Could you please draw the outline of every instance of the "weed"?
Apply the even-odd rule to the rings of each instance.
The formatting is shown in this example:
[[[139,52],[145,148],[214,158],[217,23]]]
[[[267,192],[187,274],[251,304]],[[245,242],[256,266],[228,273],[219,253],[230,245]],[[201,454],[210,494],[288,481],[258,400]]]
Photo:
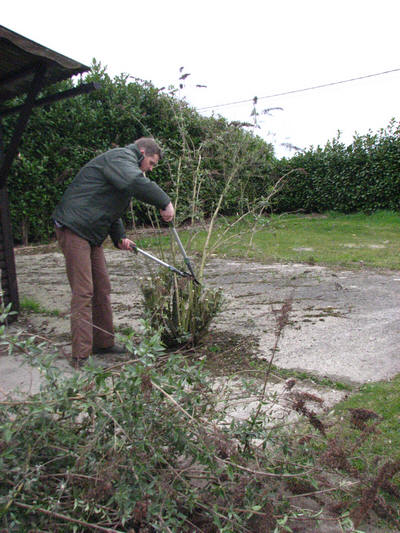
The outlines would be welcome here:
[[[368,512],[374,505],[378,491],[382,485],[391,480],[396,473],[400,471],[400,461],[395,462],[389,461],[383,465],[375,479],[371,482],[370,486],[366,487],[362,493],[360,501],[351,514],[354,525],[357,528],[361,523]],[[398,525],[400,522],[397,521]]]
[[[346,416],[349,412],[351,423],[355,426],[362,424],[379,422],[380,433],[375,435],[369,446],[365,449],[365,453],[389,458],[390,456],[395,460],[400,459],[400,434],[398,430],[400,411],[400,401],[399,394],[400,376],[399,376],[388,382],[383,382],[369,383],[361,386],[359,390],[351,395],[343,402],[336,406],[335,410],[338,416]],[[360,415],[364,420],[359,421]]]
[[[42,306],[36,301],[32,299],[25,297],[23,297],[20,302],[20,306],[21,310],[24,310],[36,313],[41,313],[42,309]]]
[[[50,310],[43,307],[40,303],[33,299],[25,297],[23,297],[20,302],[20,308],[22,311],[24,310],[32,313],[41,314],[48,316],[60,316],[60,311],[56,310]]]

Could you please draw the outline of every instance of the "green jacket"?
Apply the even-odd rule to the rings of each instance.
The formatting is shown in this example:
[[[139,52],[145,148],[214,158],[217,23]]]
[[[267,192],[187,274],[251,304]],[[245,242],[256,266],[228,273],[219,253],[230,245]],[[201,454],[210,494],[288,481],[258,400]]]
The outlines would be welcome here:
[[[170,198],[158,185],[147,178],[141,170],[140,166],[143,156],[134,143],[125,147],[112,149],[96,157],[90,161],[82,168],[68,187],[54,211],[52,217],[57,223],[67,227],[93,245],[100,246],[109,234],[116,247],[120,239],[126,237],[125,230],[121,217],[128,207],[132,197],[161,209],[165,208],[170,202]]]

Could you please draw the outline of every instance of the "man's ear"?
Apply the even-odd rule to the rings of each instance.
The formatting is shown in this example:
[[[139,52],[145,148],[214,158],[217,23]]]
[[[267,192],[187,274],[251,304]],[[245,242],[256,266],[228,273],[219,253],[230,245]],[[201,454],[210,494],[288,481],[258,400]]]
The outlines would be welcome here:
[[[145,156],[145,149],[143,148],[141,148],[140,151],[142,154],[143,155]]]

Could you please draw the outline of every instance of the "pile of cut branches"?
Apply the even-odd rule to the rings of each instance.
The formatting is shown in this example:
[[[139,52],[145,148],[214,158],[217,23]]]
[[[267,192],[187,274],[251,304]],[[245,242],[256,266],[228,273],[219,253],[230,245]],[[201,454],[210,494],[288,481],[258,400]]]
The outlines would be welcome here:
[[[5,340],[3,328],[2,344],[8,343],[26,353],[33,365],[42,369],[45,381],[39,393],[22,399],[10,398],[0,402],[0,529],[11,533],[26,531],[86,531],[154,533],[158,532],[191,533],[245,533],[319,530],[319,524],[337,525],[339,531],[350,531],[369,522],[370,511],[384,513],[387,525],[399,526],[399,511],[393,501],[399,499],[398,480],[400,463],[384,457],[364,458],[359,450],[362,443],[373,439],[380,420],[369,412],[352,410],[347,417],[334,418],[332,414],[318,415],[307,405],[324,401],[310,394],[293,393],[292,409],[301,415],[291,426],[272,420],[268,413],[277,400],[260,381],[250,378],[240,383],[240,393],[254,399],[254,394],[260,394],[258,406],[245,418],[226,420],[238,398],[218,397],[213,380],[203,372],[202,363],[177,352],[166,355],[157,334],[147,335],[138,347],[127,341],[131,359],[109,368],[91,365],[67,378],[58,368],[48,346],[32,337]],[[356,443],[345,438],[356,419],[358,436]]]

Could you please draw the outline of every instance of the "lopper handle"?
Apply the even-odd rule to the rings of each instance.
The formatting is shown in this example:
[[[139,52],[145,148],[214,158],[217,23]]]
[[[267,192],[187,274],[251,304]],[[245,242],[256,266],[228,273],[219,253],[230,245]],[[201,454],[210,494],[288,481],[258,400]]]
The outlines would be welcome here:
[[[192,278],[193,278],[196,283],[198,283],[191,274],[184,272],[181,271],[174,267],[174,266],[167,263],[147,252],[139,248],[135,245],[136,246],[130,245],[130,249],[136,253],[139,253],[164,267],[168,268],[170,271],[175,273],[183,277]]]
[[[200,285],[200,284],[196,277],[189,258],[187,255],[182,243],[172,221],[169,225],[171,232],[172,232],[184,259],[184,261],[186,265],[189,270],[192,277],[195,283]]]

